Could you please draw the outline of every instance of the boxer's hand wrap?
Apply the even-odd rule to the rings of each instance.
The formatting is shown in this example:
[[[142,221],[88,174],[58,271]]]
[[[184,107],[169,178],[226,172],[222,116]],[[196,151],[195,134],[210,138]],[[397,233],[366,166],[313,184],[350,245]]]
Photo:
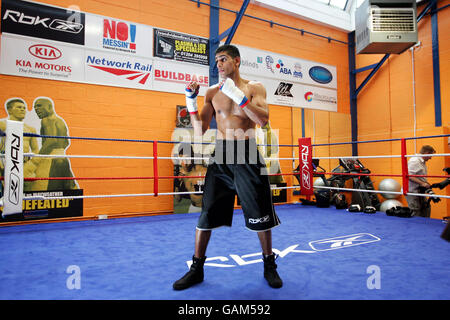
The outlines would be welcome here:
[[[220,90],[226,95],[230,98],[242,108],[246,107],[249,102],[249,101],[243,92],[239,88],[235,86],[235,84],[233,80],[229,78],[227,78],[220,87]]]
[[[197,97],[199,90],[198,86],[197,89],[195,91],[190,88],[191,87],[186,87],[185,90],[186,100],[186,104],[188,111],[190,114],[194,114],[198,112],[197,99]]]

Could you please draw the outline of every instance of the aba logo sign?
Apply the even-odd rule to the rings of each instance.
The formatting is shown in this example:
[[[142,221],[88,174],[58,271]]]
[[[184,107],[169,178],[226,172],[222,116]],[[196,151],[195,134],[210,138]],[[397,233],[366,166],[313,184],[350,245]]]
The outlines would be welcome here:
[[[3,0],[1,10],[2,28],[2,32],[47,39],[81,45],[84,45],[85,37],[85,14],[80,12],[75,12],[71,10],[66,10],[58,8],[25,1]]]
[[[136,53],[136,35],[137,27],[135,24],[120,22],[113,20],[108,19],[104,19],[103,30],[103,48],[110,49],[132,53]]]

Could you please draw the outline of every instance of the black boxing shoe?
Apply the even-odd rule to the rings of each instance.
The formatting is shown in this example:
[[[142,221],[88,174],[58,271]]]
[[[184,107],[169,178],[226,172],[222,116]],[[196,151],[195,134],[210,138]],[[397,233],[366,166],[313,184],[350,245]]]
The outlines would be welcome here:
[[[276,270],[277,266],[275,262],[276,258],[275,254],[273,253],[272,255],[266,256],[263,253],[264,269],[264,277],[272,288],[281,288],[283,284],[283,283],[279,275]]]
[[[201,258],[197,258],[194,256],[192,256],[193,262],[191,266],[189,271],[181,278],[175,282],[174,281],[173,288],[175,290],[183,290],[188,288],[194,285],[202,282],[204,278],[204,272],[203,268],[206,258],[206,257]]]

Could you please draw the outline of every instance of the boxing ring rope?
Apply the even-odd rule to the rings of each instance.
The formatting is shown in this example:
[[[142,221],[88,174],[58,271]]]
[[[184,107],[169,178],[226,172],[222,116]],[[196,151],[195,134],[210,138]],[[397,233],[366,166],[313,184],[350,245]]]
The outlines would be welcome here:
[[[350,191],[404,195],[412,195],[416,196],[429,197],[429,194],[415,193],[408,193],[407,180],[410,177],[450,178],[450,176],[440,175],[409,175],[405,166],[406,159],[417,155],[407,155],[405,140],[446,137],[450,135],[437,135],[431,136],[409,138],[346,142],[323,144],[309,144],[311,157],[308,161],[308,169],[311,176],[315,175],[352,176],[371,176],[402,177],[403,181],[403,192],[384,191],[335,187],[317,186],[312,187],[309,193],[303,192],[303,188],[300,185],[300,194],[308,196],[312,194],[312,189],[325,189],[345,191]],[[24,137],[47,138],[73,140],[71,139],[98,141],[127,142],[151,143],[153,147],[153,156],[120,156],[98,155],[51,155],[28,153],[23,153],[23,157],[52,158],[75,158],[120,159],[126,159],[153,160],[153,176],[141,177],[45,177],[23,178],[23,181],[52,180],[153,180],[154,184],[154,192],[150,193],[118,194],[70,196],[65,197],[47,196],[39,196],[23,197],[23,200],[46,200],[69,199],[84,199],[103,198],[134,197],[152,196],[202,194],[202,191],[173,192],[159,192],[158,180],[171,179],[204,178],[204,176],[160,176],[158,173],[158,166],[159,160],[200,160],[204,161],[209,159],[209,157],[187,157],[159,156],[157,148],[159,144],[174,144],[187,143],[184,141],[167,141],[132,139],[102,138],[86,137],[58,136],[42,135],[29,133],[22,133]],[[343,158],[348,159],[391,158],[400,158],[402,161],[402,174],[380,174],[353,172],[312,172],[312,159],[341,159]],[[402,144],[402,155],[396,155],[364,156],[318,157],[312,157],[312,147],[340,145],[359,143],[391,142],[399,140]],[[294,147],[299,149],[299,157],[279,157],[281,158],[270,157],[269,160],[296,161],[302,162],[300,154],[300,138],[299,144],[295,145],[283,144],[257,144],[261,146]],[[268,174],[270,176],[287,176],[292,175],[300,178],[301,172],[286,173]],[[288,186],[284,187],[272,186],[271,190],[294,189],[298,189],[299,186]],[[189,144],[198,144],[211,145],[215,142],[202,142],[194,141]],[[448,153],[432,154],[426,156],[448,156]],[[433,194],[433,197],[446,198],[450,198],[450,196]],[[5,158],[9,158],[1,153],[0,157]],[[6,134],[0,131],[0,136]]]

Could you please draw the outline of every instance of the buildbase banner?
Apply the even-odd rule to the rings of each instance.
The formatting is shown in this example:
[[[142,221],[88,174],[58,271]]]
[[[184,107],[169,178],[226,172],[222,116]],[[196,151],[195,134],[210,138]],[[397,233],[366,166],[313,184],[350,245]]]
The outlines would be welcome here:
[[[209,85],[209,67],[205,67],[197,66],[193,68],[189,65],[179,64],[175,62],[159,61],[154,61],[153,80],[153,86],[154,90],[166,92],[170,92],[183,93],[187,84],[191,81],[195,81],[200,85],[199,95],[204,95]]]

